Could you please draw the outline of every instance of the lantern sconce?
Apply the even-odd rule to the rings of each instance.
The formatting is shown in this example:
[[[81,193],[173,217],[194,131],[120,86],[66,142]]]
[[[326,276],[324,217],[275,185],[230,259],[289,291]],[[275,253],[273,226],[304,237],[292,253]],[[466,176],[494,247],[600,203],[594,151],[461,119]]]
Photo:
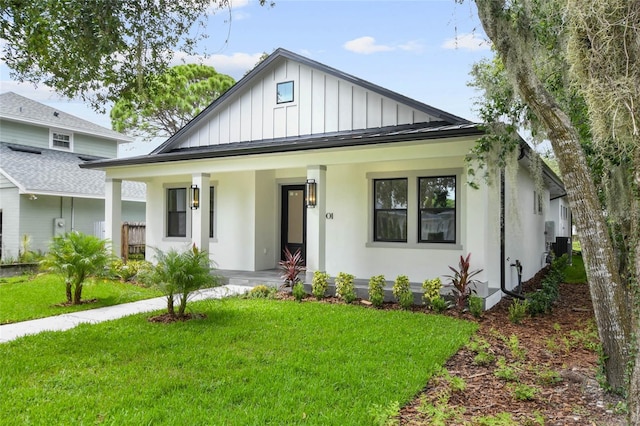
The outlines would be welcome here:
[[[190,186],[191,192],[191,198],[190,207],[193,211],[194,210],[199,208],[200,200],[200,190],[198,186],[194,184]]]
[[[317,192],[317,185],[315,179],[307,179],[306,184],[306,198],[305,203],[307,208],[315,208],[316,206],[317,200],[316,196]]]

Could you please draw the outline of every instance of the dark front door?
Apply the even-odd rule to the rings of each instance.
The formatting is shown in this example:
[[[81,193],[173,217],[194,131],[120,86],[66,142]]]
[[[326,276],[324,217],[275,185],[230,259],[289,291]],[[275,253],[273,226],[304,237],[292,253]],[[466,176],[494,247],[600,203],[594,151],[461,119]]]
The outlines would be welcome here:
[[[305,185],[287,185],[282,187],[282,203],[281,244],[282,250],[280,259],[284,259],[284,249],[288,248],[293,255],[299,249],[306,264],[306,219],[305,196]]]

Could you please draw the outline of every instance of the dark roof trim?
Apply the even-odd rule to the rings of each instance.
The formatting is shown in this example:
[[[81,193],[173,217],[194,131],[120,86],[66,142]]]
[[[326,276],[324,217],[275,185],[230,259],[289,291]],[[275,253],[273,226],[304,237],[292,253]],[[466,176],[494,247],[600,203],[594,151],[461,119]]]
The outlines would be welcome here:
[[[79,165],[80,167],[102,169],[121,166],[159,163],[189,160],[290,152],[371,145],[407,142],[418,140],[424,140],[471,136],[478,136],[484,134],[484,130],[476,124],[471,124],[435,126],[431,122],[431,126],[423,125],[417,128],[415,125],[398,127],[394,126],[378,129],[367,129],[361,132],[355,132],[315,135],[304,138],[288,138],[214,145],[205,147],[181,149],[159,154],[118,159],[111,159],[91,162]]]
[[[465,119],[407,97],[331,67],[279,47],[270,55],[222,95],[213,102],[177,132],[149,154],[154,155],[167,152],[179,139],[204,118],[220,104],[224,102],[245,86],[258,74],[278,59],[283,58],[299,62],[338,78],[343,79],[389,98],[436,117],[450,124],[471,124],[471,122]]]

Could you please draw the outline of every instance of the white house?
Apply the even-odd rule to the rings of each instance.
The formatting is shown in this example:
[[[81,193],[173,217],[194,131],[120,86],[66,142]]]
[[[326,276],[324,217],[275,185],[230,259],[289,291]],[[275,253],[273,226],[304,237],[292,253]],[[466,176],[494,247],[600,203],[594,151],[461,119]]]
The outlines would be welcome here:
[[[104,172],[98,170],[80,169],[79,164],[98,159],[116,157],[119,143],[132,142],[132,138],[11,92],[0,94],[0,259],[6,261],[18,258],[24,235],[30,239],[30,250],[45,251],[54,235],[74,230],[103,237],[102,229],[105,207]],[[129,221],[145,221],[145,185],[138,182],[125,182],[123,188],[123,219]]]
[[[483,132],[479,125],[280,48],[150,155],[85,163],[81,167],[106,171],[108,236],[116,242],[121,215],[121,181],[134,180],[147,183],[147,245],[162,249],[194,244],[207,250],[220,269],[256,271],[276,268],[284,248],[303,251],[308,271],[323,270],[334,276],[343,271],[364,279],[383,273],[390,280],[403,273],[415,282],[449,273],[448,265],[457,265],[460,255],[471,253],[472,269],[482,268],[480,292],[490,307],[500,299],[501,282],[506,291],[514,286],[511,263],[520,260],[525,280],[538,272],[545,249],[545,223],[550,199],[565,195],[562,183],[550,169],[544,167],[544,187],[538,196],[526,163],[534,153],[523,146],[522,166],[516,182],[519,190],[502,192],[499,184],[474,190],[467,185],[467,170],[464,159]],[[508,221],[501,233],[501,209],[507,218],[518,212],[519,221]],[[197,205],[192,205],[192,195],[198,195]]]

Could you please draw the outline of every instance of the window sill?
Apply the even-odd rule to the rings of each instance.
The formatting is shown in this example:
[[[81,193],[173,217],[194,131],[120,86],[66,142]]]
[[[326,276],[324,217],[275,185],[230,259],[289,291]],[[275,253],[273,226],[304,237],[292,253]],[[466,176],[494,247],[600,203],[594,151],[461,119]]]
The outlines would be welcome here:
[[[394,242],[367,242],[364,247],[371,248],[383,248],[406,249],[415,249],[438,250],[462,250],[463,248],[461,244],[439,243],[416,243]]]

